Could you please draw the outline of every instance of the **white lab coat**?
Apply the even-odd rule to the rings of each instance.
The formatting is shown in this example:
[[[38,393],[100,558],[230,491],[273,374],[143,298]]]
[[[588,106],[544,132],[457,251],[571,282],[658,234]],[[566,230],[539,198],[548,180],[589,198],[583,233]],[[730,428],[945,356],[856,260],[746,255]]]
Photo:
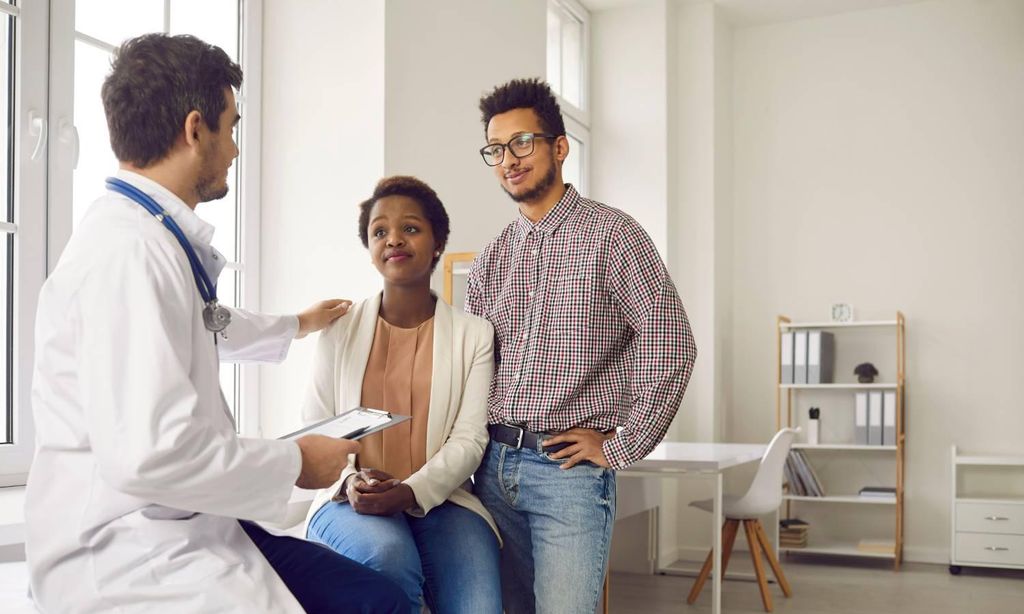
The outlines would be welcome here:
[[[273,521],[282,519],[301,465],[300,451],[293,442],[239,438],[219,386],[217,357],[234,360],[283,360],[298,325],[296,317],[263,316],[234,311],[227,338],[217,343],[202,323],[202,301],[183,250],[168,230],[138,204],[111,191],[93,204],[40,293],[36,330],[36,360],[32,393],[37,439],[26,495],[27,556],[32,593],[43,613],[120,612],[222,613],[299,612],[304,611],[238,524],[236,518]],[[209,243],[214,231],[167,189],[134,173],[121,172],[117,175],[154,197],[176,219],[214,280],[225,262]]]

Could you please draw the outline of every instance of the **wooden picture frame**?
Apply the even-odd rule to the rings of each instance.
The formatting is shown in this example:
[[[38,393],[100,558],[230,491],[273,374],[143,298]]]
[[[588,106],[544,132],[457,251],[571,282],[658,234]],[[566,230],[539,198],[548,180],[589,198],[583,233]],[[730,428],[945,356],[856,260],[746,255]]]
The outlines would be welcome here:
[[[453,296],[457,295],[464,298],[466,282],[470,266],[477,253],[473,252],[457,252],[443,254],[443,267],[444,281],[442,298],[446,302],[461,309],[464,305],[453,305]]]

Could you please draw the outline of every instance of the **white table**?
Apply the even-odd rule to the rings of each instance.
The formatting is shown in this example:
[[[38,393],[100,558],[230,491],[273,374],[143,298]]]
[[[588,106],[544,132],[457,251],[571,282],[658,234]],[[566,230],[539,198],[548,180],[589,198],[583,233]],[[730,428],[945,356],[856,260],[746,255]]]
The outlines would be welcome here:
[[[713,532],[712,547],[713,555],[712,578],[713,587],[712,614],[721,614],[721,551],[723,518],[722,513],[723,480],[722,474],[725,469],[760,460],[768,446],[760,444],[696,443],[662,442],[646,458],[617,473],[623,477],[646,477],[679,478],[690,475],[711,478],[715,484],[715,489],[712,518]]]

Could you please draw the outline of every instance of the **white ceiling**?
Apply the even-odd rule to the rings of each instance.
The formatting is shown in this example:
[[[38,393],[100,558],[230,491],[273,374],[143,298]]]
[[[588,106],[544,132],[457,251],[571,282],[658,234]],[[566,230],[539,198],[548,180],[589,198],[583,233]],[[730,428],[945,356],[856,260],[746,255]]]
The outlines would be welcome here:
[[[723,8],[730,21],[738,26],[746,26],[782,22],[899,5],[924,0],[682,0],[691,3],[713,2]],[[654,1],[652,0],[580,0],[582,4],[592,12],[596,12]]]

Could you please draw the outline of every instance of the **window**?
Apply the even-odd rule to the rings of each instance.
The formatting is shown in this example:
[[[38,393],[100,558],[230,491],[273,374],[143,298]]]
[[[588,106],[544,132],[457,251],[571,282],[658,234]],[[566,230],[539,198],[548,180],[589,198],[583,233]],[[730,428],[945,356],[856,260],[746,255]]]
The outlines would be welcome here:
[[[547,80],[558,98],[565,120],[570,147],[570,153],[563,165],[563,180],[573,184],[582,194],[587,192],[587,174],[590,138],[588,103],[589,41],[589,15],[585,8],[574,0],[549,0],[547,15]]]
[[[0,333],[6,351],[0,355],[4,386],[0,409],[0,486],[23,482],[31,458],[33,433],[30,400],[34,314],[37,294],[46,274],[56,263],[74,227],[104,188],[103,179],[116,171],[100,97],[100,87],[109,69],[113,51],[125,39],[148,32],[189,33],[219,46],[242,65],[246,77],[237,98],[243,118],[236,136],[241,151],[229,177],[230,192],[224,200],[199,205],[196,213],[217,227],[213,244],[231,261],[219,279],[218,296],[224,304],[256,308],[258,283],[247,271],[258,271],[258,172],[249,172],[251,162],[258,165],[259,121],[261,0],[0,0],[0,160],[0,194],[4,208],[0,224]],[[241,431],[256,434],[256,368],[223,366],[221,385]]]
[[[74,147],[70,168],[57,169],[65,182],[70,175],[70,228],[74,227],[103,189],[103,179],[116,171],[117,162],[111,150],[100,93],[102,83],[109,70],[112,54],[123,40],[148,32],[188,33],[223,48],[233,60],[240,62],[249,81],[248,57],[242,58],[242,22],[244,2],[237,0],[57,0],[57,4],[74,15],[72,36],[69,32],[70,23],[64,23],[64,33],[53,32],[65,44],[73,37],[73,49],[61,55],[71,58],[72,68],[58,71],[71,74],[70,109],[66,109],[74,118],[69,131]],[[218,280],[218,298],[224,304],[234,306],[247,304],[240,295],[245,269],[241,246],[241,194],[238,169],[244,161],[244,149],[228,176],[229,193],[223,200],[198,205],[195,213],[216,227],[213,244],[230,261]],[[222,365],[221,374],[222,390],[238,424],[243,421],[240,411],[241,366]],[[237,97],[243,119],[238,128],[240,151],[242,136],[253,123],[244,94],[252,89],[245,84]],[[61,226],[67,226],[67,202],[50,202],[56,213],[65,217]],[[62,247],[67,237],[49,237]]]
[[[1,0],[0,5],[0,332],[3,346],[0,356],[0,486],[22,483],[31,458],[33,431],[31,413],[20,409],[29,407],[35,301],[45,275],[45,197],[48,124],[46,120],[47,3]]]

